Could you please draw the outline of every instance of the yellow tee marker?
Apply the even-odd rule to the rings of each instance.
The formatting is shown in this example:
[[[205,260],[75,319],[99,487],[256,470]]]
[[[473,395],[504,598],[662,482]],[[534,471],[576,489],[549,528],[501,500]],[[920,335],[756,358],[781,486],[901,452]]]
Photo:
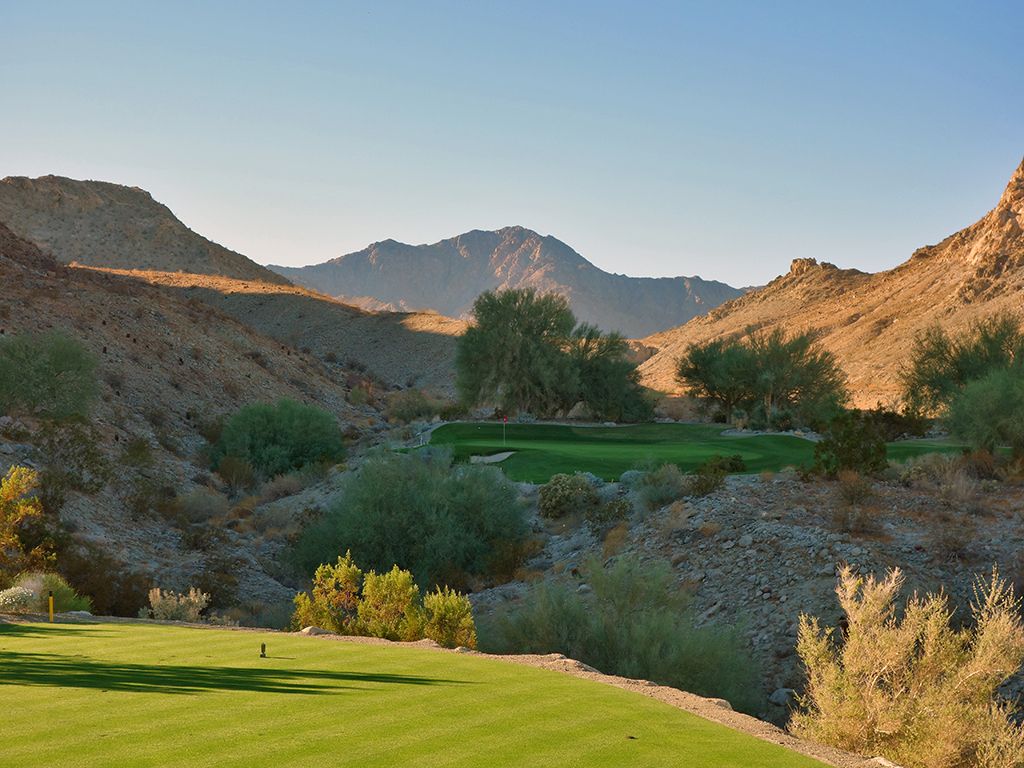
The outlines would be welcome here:
[[[50,590],[48,599],[49,615],[49,622],[52,623],[54,622],[54,601],[53,592]]]

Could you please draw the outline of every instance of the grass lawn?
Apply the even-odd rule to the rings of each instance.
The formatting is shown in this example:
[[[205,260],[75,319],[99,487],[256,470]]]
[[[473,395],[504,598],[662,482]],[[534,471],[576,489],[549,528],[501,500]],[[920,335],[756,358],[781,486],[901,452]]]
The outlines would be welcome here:
[[[631,692],[553,672],[468,656],[404,647],[351,644],[290,635],[138,624],[53,625],[0,625],[0,705],[3,709],[0,766],[171,766],[450,766],[647,766],[813,768],[821,763]],[[259,643],[268,643],[268,658],[258,658]]]
[[[504,442],[501,423],[466,423],[444,424],[431,434],[431,444],[451,446],[457,460],[468,460],[469,455],[489,455],[505,451],[516,451],[513,455],[498,464],[510,478],[518,481],[545,482],[554,474],[588,471],[606,480],[615,480],[625,471],[646,460],[677,463],[684,471],[690,471],[715,454],[741,454],[749,472],[776,471],[788,466],[812,463],[814,446],[812,442],[786,435],[724,436],[725,426],[705,424],[646,424],[615,427],[592,427],[545,424],[507,424]],[[956,445],[938,441],[905,441],[888,445],[890,458],[903,461],[911,456],[936,451],[960,450]]]

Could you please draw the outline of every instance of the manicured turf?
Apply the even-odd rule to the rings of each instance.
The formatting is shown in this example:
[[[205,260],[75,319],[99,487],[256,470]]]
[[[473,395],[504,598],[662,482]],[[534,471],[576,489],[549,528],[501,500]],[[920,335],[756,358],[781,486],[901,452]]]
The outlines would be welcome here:
[[[268,766],[459,766],[648,766],[809,768],[823,764],[633,693],[556,673],[492,660],[406,647],[360,645],[289,635],[132,624],[62,625],[0,625],[0,766],[39,766]],[[258,658],[259,643],[268,643],[268,658]]]
[[[750,473],[813,463],[814,444],[809,441],[786,435],[725,436],[721,425],[695,424],[647,424],[616,427],[590,427],[547,424],[508,424],[504,441],[501,423],[468,422],[442,425],[431,434],[431,444],[451,446],[457,460],[467,460],[470,455],[489,455],[506,451],[516,451],[513,455],[498,464],[514,481],[545,482],[555,473],[590,472],[606,480],[615,480],[625,471],[644,461],[677,463],[684,471],[691,471],[714,454],[741,454]],[[952,444],[932,441],[906,441],[890,444],[890,457],[902,461],[914,455],[937,451],[959,450]]]

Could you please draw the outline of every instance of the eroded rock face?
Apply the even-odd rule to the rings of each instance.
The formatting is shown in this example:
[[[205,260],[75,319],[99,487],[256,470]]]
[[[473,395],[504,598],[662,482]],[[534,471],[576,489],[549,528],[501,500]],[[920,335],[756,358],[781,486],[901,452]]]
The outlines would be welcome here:
[[[848,377],[856,406],[867,407],[892,399],[899,391],[899,364],[908,357],[916,333],[937,322],[954,332],[975,320],[1002,311],[1019,312],[1024,303],[1024,162],[1015,171],[995,208],[979,221],[933,245],[918,249],[908,261],[892,270],[869,275],[812,259],[794,259],[789,273],[675,329],[646,337],[641,343],[659,350],[640,366],[643,383],[661,391],[680,391],[675,379],[676,361],[690,343],[745,333],[749,328],[818,331],[821,343],[835,354]]]

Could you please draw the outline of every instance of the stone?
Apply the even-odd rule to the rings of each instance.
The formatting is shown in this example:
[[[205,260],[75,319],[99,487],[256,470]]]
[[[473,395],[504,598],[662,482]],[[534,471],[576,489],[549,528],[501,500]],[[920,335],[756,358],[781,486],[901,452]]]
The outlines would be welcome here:
[[[789,706],[795,697],[795,691],[791,688],[779,688],[772,693],[769,697],[769,702],[773,705],[781,707]]]
[[[739,539],[737,543],[739,547],[746,549],[750,548],[752,546],[753,540],[752,536],[748,534],[743,534]]]

